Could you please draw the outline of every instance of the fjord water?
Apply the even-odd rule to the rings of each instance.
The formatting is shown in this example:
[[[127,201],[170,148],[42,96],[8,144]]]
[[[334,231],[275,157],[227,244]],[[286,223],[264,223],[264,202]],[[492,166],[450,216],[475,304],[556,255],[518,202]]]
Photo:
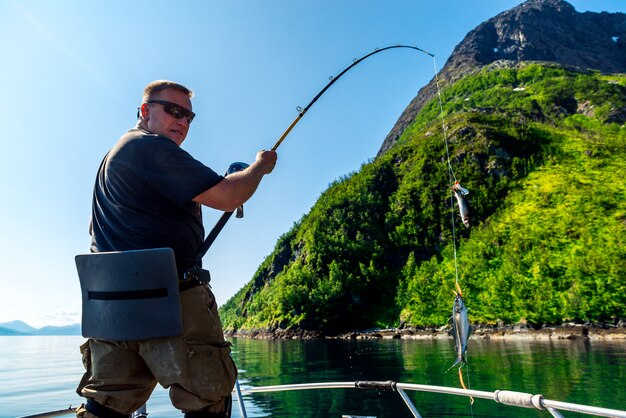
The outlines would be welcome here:
[[[456,369],[446,371],[455,359],[452,340],[258,340],[233,338],[233,356],[240,370],[241,387],[316,382],[342,382],[360,380],[392,380],[400,382],[460,387]],[[626,410],[626,341],[594,342],[578,340],[562,340],[542,342],[522,340],[497,341],[471,338],[468,345],[470,368],[464,370],[465,379],[472,389],[488,391],[503,389],[543,394],[546,398]],[[79,350],[83,337],[35,336],[29,337],[0,337],[0,417],[9,418],[62,409],[80,404],[81,400],[74,391],[83,371]],[[340,417],[345,414],[385,417],[411,417],[397,393],[344,389],[324,390],[244,395],[248,417]],[[508,407],[478,398],[471,407],[467,398],[408,391],[409,395],[424,418],[429,417],[538,417],[551,416],[546,412]],[[168,392],[158,387],[147,406],[151,418],[183,416],[169,404]],[[235,403],[233,417],[240,417]],[[567,417],[582,416],[566,412]]]

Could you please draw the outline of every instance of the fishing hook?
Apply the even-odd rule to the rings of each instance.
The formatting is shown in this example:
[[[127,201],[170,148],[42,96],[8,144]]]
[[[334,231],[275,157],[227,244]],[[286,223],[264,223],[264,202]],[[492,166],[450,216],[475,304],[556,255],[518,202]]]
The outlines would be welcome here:
[[[315,102],[338,80],[348,71],[362,61],[373,55],[389,49],[398,48],[406,48],[416,50],[426,54],[434,58],[434,54],[433,54],[415,46],[399,45],[394,45],[379,49],[378,47],[372,52],[358,59],[353,59],[353,63],[347,67],[335,77],[331,76],[329,77],[330,81],[311,101],[304,109],[299,110],[299,114],[296,118],[281,136],[272,148],[274,152],[299,121]]]

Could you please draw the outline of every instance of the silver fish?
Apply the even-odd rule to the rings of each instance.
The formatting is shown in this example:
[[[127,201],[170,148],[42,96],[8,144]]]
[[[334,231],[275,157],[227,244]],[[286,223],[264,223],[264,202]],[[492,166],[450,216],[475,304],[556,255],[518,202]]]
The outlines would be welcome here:
[[[467,346],[467,342],[471,333],[471,329],[468,317],[468,312],[461,295],[457,292],[454,302],[451,319],[453,335],[455,342],[455,351],[457,355],[457,359],[450,369],[459,364],[463,365],[467,364],[466,354]]]
[[[470,217],[469,206],[465,200],[462,196],[461,192],[460,192],[455,188],[453,192],[458,204],[461,218],[464,225],[469,228],[470,226]]]

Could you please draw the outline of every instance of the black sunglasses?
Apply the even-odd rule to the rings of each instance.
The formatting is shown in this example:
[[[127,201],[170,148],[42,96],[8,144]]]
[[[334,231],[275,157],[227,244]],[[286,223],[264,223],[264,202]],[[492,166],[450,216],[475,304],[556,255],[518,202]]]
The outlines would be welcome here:
[[[168,101],[158,100],[149,100],[145,103],[152,104],[159,104],[163,106],[164,111],[176,119],[186,118],[190,125],[195,117],[195,113],[184,108],[177,104]]]

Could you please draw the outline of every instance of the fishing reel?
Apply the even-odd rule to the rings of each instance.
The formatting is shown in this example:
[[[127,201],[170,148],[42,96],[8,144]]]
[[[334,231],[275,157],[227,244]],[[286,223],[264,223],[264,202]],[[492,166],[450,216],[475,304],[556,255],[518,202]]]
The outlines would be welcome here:
[[[236,172],[242,171],[249,167],[249,164],[242,162],[235,162],[231,164],[230,165],[226,171],[226,175],[228,175],[232,174]]]
[[[243,171],[250,165],[244,162],[233,162],[228,168],[225,175],[227,176],[236,172]],[[243,218],[243,205],[237,207],[236,212],[236,218]]]

